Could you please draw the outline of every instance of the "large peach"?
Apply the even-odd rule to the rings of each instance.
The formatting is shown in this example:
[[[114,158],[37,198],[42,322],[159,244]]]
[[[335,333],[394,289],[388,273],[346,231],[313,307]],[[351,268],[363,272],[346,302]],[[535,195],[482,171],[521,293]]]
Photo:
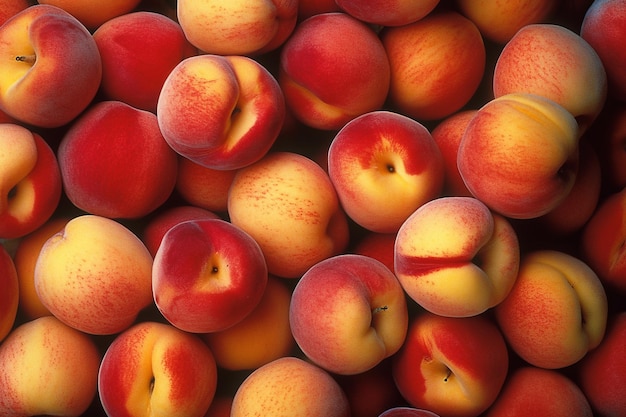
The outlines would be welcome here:
[[[338,129],[354,117],[381,108],[387,97],[390,79],[390,69],[387,55],[376,32],[365,23],[345,13],[334,12],[315,15],[300,23],[292,35],[285,43],[281,51],[279,66],[279,81],[285,96],[287,106],[298,120],[310,127],[327,130]]]
[[[102,63],[98,48],[90,32],[72,15],[57,7],[43,4],[38,4],[27,8],[7,21],[0,29],[0,109],[16,119],[27,124],[46,128],[57,127],[67,124],[79,115],[93,100],[99,88],[102,74]]]

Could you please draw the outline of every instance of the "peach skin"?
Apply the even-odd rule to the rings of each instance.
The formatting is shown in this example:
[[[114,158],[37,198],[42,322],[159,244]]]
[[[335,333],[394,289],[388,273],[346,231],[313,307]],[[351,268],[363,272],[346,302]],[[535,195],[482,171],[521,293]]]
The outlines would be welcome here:
[[[2,290],[0,293],[0,343],[10,333],[14,326],[17,315],[20,294],[18,278],[16,267],[12,258],[6,249],[4,245],[0,243],[0,286]]]
[[[439,4],[439,0],[414,1],[400,0],[337,0],[336,4],[345,12],[360,20],[371,24],[383,26],[400,26],[410,24],[427,16]]]
[[[550,369],[560,369],[574,364],[580,360],[591,350],[598,346],[604,337],[608,312],[607,296],[600,280],[593,270],[581,260],[564,252],[553,250],[537,250],[525,254],[521,261],[519,273],[512,290],[505,300],[494,308],[495,317],[511,349],[530,365]]]
[[[16,14],[22,11],[31,6],[30,0],[0,0],[0,26],[10,18]]]
[[[579,132],[578,125],[572,114],[559,104],[544,97],[532,94],[513,93],[493,99],[482,106],[468,124],[458,149],[457,160],[458,170],[468,190],[491,209],[507,217],[525,219],[539,217],[554,209],[569,194],[576,180],[579,161]]]
[[[105,2],[94,3],[88,0],[39,0],[38,3],[42,4],[46,4],[58,7],[66,11],[74,16],[84,25],[90,30],[94,30],[107,21],[115,17],[129,13],[139,5],[142,0],[109,0]]]
[[[181,156],[179,159],[177,179],[175,189],[178,194],[189,204],[219,213],[227,212],[228,192],[233,181],[238,169],[226,170],[209,168],[202,165],[187,158]]]
[[[520,254],[519,244],[516,233],[506,218],[493,213],[480,201],[471,197],[442,197],[424,204],[407,219],[398,232],[395,245],[395,273],[408,295],[424,309],[443,316],[462,317],[478,315],[502,302],[510,292],[518,273]]]

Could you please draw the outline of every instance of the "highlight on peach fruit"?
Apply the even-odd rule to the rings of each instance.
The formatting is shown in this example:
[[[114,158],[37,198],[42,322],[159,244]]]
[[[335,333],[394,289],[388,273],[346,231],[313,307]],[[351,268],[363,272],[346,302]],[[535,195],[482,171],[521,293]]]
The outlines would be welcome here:
[[[495,317],[510,348],[530,365],[550,369],[560,369],[577,363],[591,350],[598,346],[604,337],[608,314],[608,304],[606,292],[596,273],[583,261],[565,252],[554,250],[536,250],[525,254],[521,261],[519,273],[514,285],[508,297],[494,308]]]
[[[326,130],[338,129],[354,117],[381,108],[387,97],[390,80],[390,68],[387,55],[378,35],[369,25],[345,13],[333,12],[315,15],[300,23],[281,49],[278,80],[283,91],[288,108],[299,121],[310,127]]]
[[[485,72],[486,64],[486,50],[481,34],[472,21],[455,11],[443,11],[432,13],[413,23],[396,27],[386,27],[382,29],[380,36],[389,60],[391,77],[388,100],[394,109],[405,115],[421,120],[435,120],[445,118],[465,106],[477,90]]]
[[[129,228],[116,221],[105,217],[86,214],[72,218],[61,231],[50,237],[42,247],[35,266],[35,288],[44,306],[61,321],[83,332],[96,335],[108,335],[117,333],[131,326],[137,318],[138,314],[152,303],[151,280],[153,259],[143,243]]]
[[[409,215],[420,206],[440,194],[444,179],[443,161],[438,147],[427,128],[415,120],[398,113],[381,110],[367,113],[356,117],[342,127],[334,137],[328,149],[328,174],[333,184],[343,208],[351,219],[364,228],[378,233],[391,233],[396,232]]]
[[[507,297],[517,278],[520,258],[519,243],[516,232],[506,218],[490,211],[481,201],[471,197],[442,197],[430,201],[419,208],[404,222],[397,234],[394,254],[395,272],[407,295],[424,309],[439,315],[451,317],[466,317],[478,315],[497,305]]]
[[[180,155],[208,168],[224,170],[232,170],[244,167],[258,161],[270,150],[282,128],[286,113],[283,95],[278,82],[270,72],[258,62],[245,56],[203,54],[184,59],[169,74],[160,92],[156,112],[160,129],[167,143]]]
[[[491,209],[505,216],[520,219],[534,218],[548,213],[565,199],[575,184],[579,161],[579,127],[573,115],[556,102],[539,95],[524,93],[511,93],[491,100],[482,106],[468,124],[458,149],[457,162],[460,174],[469,191]]]

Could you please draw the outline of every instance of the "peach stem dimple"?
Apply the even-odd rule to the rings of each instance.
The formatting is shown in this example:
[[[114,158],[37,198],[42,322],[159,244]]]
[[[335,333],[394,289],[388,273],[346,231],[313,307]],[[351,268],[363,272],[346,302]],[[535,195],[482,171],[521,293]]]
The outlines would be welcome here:
[[[16,56],[16,61],[23,62],[30,64],[34,64],[36,60],[36,55],[32,54],[34,55],[26,55]]]

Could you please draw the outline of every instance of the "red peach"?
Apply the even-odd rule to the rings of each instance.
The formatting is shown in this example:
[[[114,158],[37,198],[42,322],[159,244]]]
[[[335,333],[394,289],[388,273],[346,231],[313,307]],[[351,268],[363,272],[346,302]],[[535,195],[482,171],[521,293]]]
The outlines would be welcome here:
[[[141,0],[108,0],[105,2],[94,3],[88,0],[39,0],[39,4],[47,4],[55,6],[65,10],[74,16],[84,25],[89,29],[93,30],[105,22],[115,17],[131,12],[134,8],[140,4]]]
[[[19,299],[19,285],[17,271],[13,260],[7,251],[4,245],[0,244],[0,286],[2,290],[0,293],[0,343],[10,333],[13,328],[17,314]]]

